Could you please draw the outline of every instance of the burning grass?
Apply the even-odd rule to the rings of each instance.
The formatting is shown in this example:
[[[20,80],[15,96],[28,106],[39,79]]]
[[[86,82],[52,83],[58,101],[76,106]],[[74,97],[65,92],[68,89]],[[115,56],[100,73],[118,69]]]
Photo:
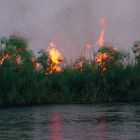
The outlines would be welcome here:
[[[139,49],[136,47],[139,47],[139,43],[135,43],[133,48],[134,56],[134,63],[129,63],[128,58],[124,53],[119,51],[112,46],[108,43],[101,46],[95,56],[91,57],[89,60],[82,56],[69,66],[63,67],[64,58],[59,51],[54,43],[50,43],[47,51],[42,50],[37,58],[27,48],[27,44],[25,40],[19,39],[15,37],[11,37],[3,40],[1,40],[0,59],[0,105],[20,105],[35,104],[58,103],[92,103],[97,102],[120,101],[140,101],[140,85],[139,87],[140,79],[140,68]],[[87,48],[91,49],[91,46]],[[126,60],[128,61],[126,64]]]
[[[60,67],[60,63],[64,61],[64,59],[60,53],[56,48],[56,45],[52,42],[51,44],[50,42],[48,53],[49,57],[48,58],[48,66],[47,70],[45,74],[48,75],[52,74],[53,73],[58,73],[58,74],[62,72],[63,70],[61,66]]]

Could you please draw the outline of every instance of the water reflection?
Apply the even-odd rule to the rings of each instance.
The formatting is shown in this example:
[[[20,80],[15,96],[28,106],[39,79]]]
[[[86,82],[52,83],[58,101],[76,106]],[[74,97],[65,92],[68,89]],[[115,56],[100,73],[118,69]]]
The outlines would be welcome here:
[[[98,124],[99,122],[98,130],[99,140],[107,140],[107,131],[106,124],[105,117],[103,112],[101,112],[100,114],[99,112]]]
[[[54,112],[56,113],[51,113],[50,116],[50,136],[49,140],[63,140],[62,136],[61,129],[62,115],[61,117],[60,113]]]
[[[29,140],[125,140],[123,139],[132,140],[139,140],[140,136],[140,114],[139,112],[140,108],[140,104],[134,105],[130,104],[122,104],[118,105],[54,105],[38,107],[16,108],[0,109],[0,140]]]

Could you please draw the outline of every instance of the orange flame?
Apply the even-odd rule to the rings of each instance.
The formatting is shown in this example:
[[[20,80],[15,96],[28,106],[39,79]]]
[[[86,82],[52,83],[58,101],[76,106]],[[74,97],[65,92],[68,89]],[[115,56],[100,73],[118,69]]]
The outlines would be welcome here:
[[[6,53],[4,54],[0,57],[0,65],[2,65],[5,60],[10,58],[10,56]]]
[[[104,43],[105,38],[104,40],[105,32],[104,26],[105,24],[105,18],[103,17],[99,19],[99,24],[101,25],[102,29],[101,29],[99,38],[95,45],[99,45],[97,46],[102,47]]]
[[[37,62],[37,60],[33,57],[31,57],[31,59],[33,66],[35,69],[35,70],[39,70],[41,68],[41,64]]]
[[[19,55],[17,55],[15,59],[16,59],[17,64],[21,64],[21,56]]]
[[[101,74],[104,75],[106,73],[107,69],[107,64],[106,66],[107,62],[106,64],[107,61],[112,61],[112,57],[107,53],[98,53],[98,54],[95,60],[96,60],[97,64],[98,63]]]
[[[73,69],[76,70],[82,71],[83,67],[85,62],[84,62],[83,58],[79,58],[73,65]]]
[[[107,53],[99,53],[96,58],[96,62],[100,65],[102,65],[109,56]]]
[[[51,42],[48,48],[49,50],[49,64],[46,74],[52,74],[53,72],[58,73],[62,72],[62,67],[61,69],[60,63],[64,61],[64,59],[58,50],[56,50],[56,45],[52,42]]]
[[[101,17],[99,20],[99,24],[103,26],[103,24],[104,26],[106,21],[105,17]]]
[[[86,44],[85,47],[87,49],[91,49],[92,48],[91,44]]]
[[[52,46],[52,48],[49,50],[50,59],[51,59],[53,63],[58,64],[62,61],[63,63],[63,58],[59,52],[60,51],[56,50],[54,46],[56,45],[53,45],[53,47],[52,44],[51,42],[51,45],[49,46]]]
[[[34,64],[34,68],[37,70],[39,70],[41,68],[41,64],[37,62]]]
[[[100,36],[96,44],[97,45],[100,47],[102,47],[104,43],[105,30],[103,29],[100,34]]]

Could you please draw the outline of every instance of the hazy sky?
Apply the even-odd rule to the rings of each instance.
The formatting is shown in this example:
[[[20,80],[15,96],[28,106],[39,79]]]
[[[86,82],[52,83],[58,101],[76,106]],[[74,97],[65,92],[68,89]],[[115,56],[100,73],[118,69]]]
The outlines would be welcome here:
[[[140,0],[0,0],[0,37],[7,36],[14,34],[22,36],[26,38],[29,42],[29,47],[36,52],[42,48],[46,49],[50,41],[57,43],[59,50],[61,47],[62,53],[66,56],[70,56],[72,57],[76,55],[76,53],[80,54],[85,43],[90,43],[94,45],[99,37],[100,29],[100,25],[98,24],[98,20],[101,16],[106,18],[106,29],[105,40],[110,41],[114,43],[115,47],[126,49],[131,47],[133,42],[140,39],[140,15],[139,17],[140,9]]]

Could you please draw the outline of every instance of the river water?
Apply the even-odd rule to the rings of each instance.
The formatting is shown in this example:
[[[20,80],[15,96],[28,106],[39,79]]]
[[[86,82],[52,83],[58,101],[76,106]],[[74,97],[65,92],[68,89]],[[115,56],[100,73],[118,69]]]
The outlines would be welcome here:
[[[51,105],[35,107],[13,108],[0,108],[0,140],[140,140],[140,104],[101,104],[99,105]]]

